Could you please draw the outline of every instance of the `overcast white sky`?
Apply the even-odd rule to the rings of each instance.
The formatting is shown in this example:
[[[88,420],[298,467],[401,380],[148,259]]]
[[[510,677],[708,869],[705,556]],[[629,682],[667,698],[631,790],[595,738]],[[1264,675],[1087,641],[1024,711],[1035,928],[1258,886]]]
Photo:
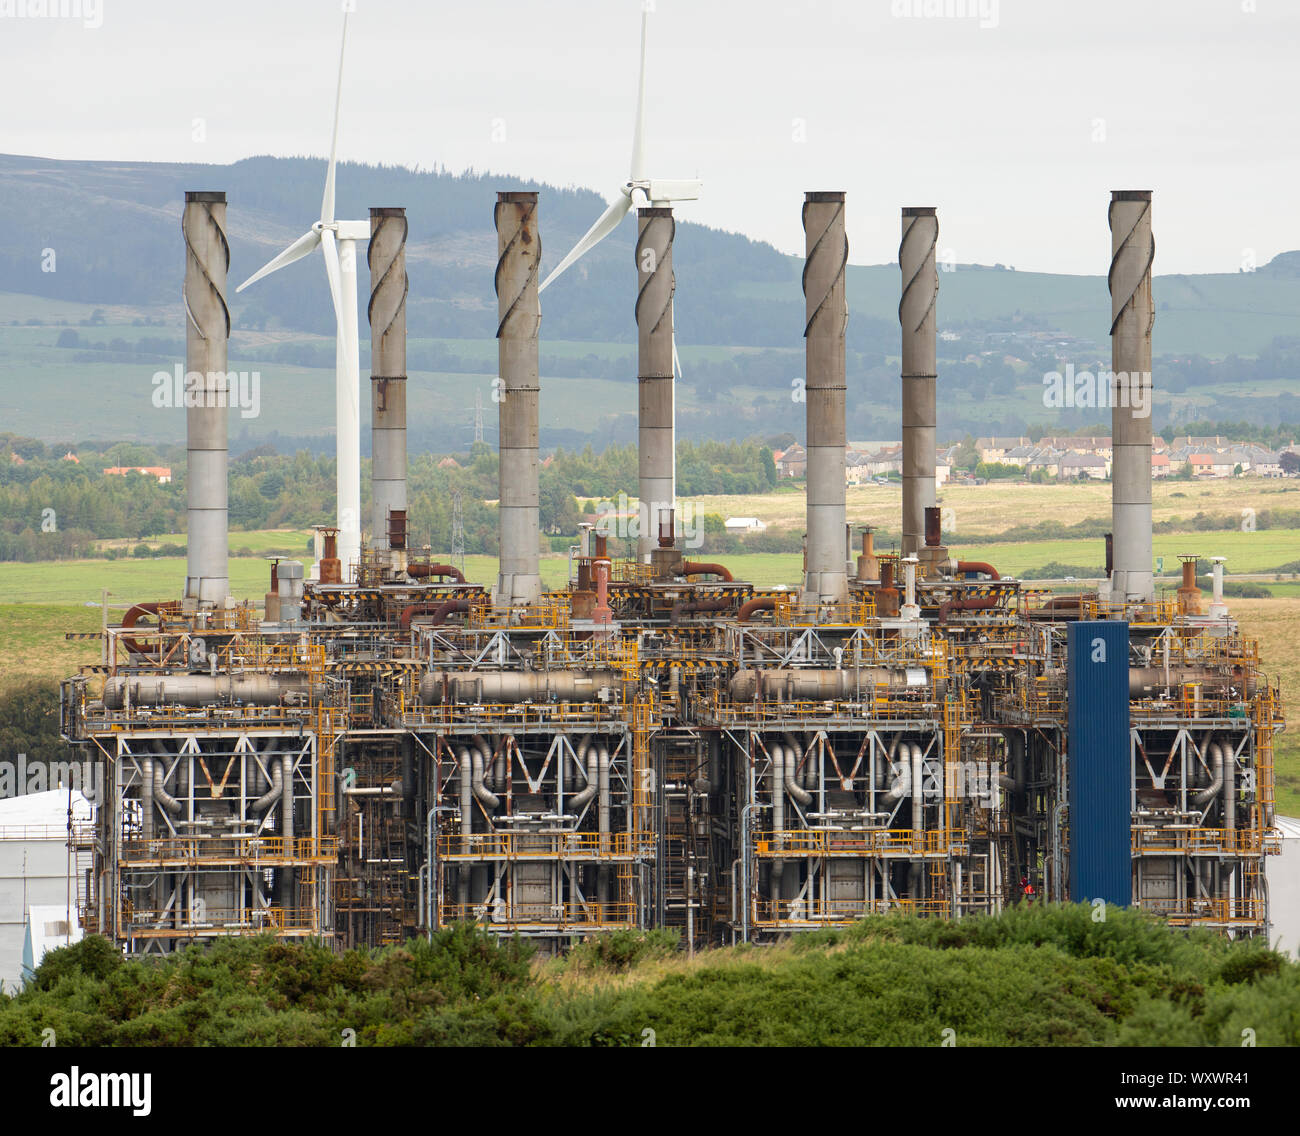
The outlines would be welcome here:
[[[1025,270],[1104,273],[1109,251],[1105,209],[1111,188],[1153,188],[1158,273],[1236,271],[1249,249],[1259,263],[1300,244],[1297,208],[1300,4],[1294,0],[652,0],[648,110],[649,159],[653,176],[704,178],[703,199],[679,207],[679,217],[745,233],[801,253],[800,201],[806,189],[846,189],[852,261],[878,264],[896,259],[900,205],[938,205],[942,247],[962,262],[1003,263]],[[226,162],[254,154],[327,154],[341,21],[341,0],[52,0],[85,11],[89,19],[8,15],[46,0],[0,0],[0,151],[60,158]],[[342,159],[491,171],[595,188],[609,197],[627,177],[634,107],[641,0],[356,0],[350,25],[340,145]],[[205,121],[206,140],[194,141],[194,119]],[[926,17],[935,8],[976,14]]]

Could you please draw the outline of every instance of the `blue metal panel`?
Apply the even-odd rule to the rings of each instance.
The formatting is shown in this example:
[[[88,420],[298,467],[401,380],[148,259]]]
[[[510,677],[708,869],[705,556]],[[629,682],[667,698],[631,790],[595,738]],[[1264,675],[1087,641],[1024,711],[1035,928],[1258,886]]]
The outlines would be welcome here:
[[[1132,902],[1130,825],[1131,762],[1129,702],[1129,627],[1125,621],[1092,621],[1075,623],[1068,628],[1068,683],[1067,687],[1070,861],[1070,895],[1075,902],[1090,902],[1098,898],[1127,907]]]

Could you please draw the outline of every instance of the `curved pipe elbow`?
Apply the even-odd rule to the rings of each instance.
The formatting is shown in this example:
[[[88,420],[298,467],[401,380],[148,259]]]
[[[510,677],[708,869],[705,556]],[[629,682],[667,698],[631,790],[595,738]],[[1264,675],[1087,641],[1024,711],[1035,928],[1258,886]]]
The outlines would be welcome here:
[[[1193,798],[1193,802],[1197,808],[1206,808],[1221,792],[1224,782],[1224,753],[1222,747],[1217,743],[1210,743],[1206,748],[1212,762],[1212,777],[1211,784],[1204,789],[1197,792]]]
[[[488,812],[498,809],[501,800],[485,786],[484,779],[488,758],[486,742],[481,737],[476,737],[471,755],[471,786],[473,795]]]
[[[995,581],[1001,579],[999,572],[990,564],[986,562],[961,560],[957,560],[953,562],[955,570],[953,574],[958,575],[972,573],[985,574]]]
[[[738,612],[737,618],[739,622],[747,622],[753,614],[759,611],[774,611],[776,606],[776,597],[760,597],[751,600],[742,605]]]
[[[735,582],[731,571],[721,564],[716,563],[683,561],[681,568],[681,574],[686,577],[697,575],[717,575],[725,582]]]
[[[450,578],[458,583],[463,584],[467,582],[462,572],[452,565],[433,563],[414,563],[408,565],[406,571],[408,576],[416,579],[432,577],[441,577]]]
[[[787,733],[785,737],[784,764],[784,779],[786,792],[800,805],[806,807],[812,803],[812,794],[798,782],[797,769],[799,758],[804,749],[791,734]]]

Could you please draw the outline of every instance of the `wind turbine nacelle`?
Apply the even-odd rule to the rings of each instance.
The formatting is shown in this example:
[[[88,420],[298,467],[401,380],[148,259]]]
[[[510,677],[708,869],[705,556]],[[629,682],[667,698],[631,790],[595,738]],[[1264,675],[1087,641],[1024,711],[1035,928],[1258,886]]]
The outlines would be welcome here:
[[[704,183],[699,180],[650,179],[644,184],[649,199],[652,205],[682,201],[692,201],[698,199]]]

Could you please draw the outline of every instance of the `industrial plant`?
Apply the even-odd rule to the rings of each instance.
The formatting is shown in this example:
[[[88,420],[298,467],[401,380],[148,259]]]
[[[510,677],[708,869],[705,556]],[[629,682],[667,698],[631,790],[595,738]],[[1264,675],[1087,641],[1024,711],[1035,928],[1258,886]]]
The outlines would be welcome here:
[[[373,207],[366,222],[335,219],[338,105],[319,221],[241,287],[321,249],[337,323],[337,516],[319,527],[313,563],[273,559],[263,603],[236,600],[228,578],[229,250],[225,193],[187,192],[182,215],[187,429],[188,572],[178,598],[140,597],[114,621],[104,605],[100,660],[61,685],[62,735],[101,771],[103,790],[77,862],[80,923],[138,957],[226,936],[262,934],[324,940],[340,948],[398,943],[463,920],[555,953],[587,937],[622,930],[675,928],[686,948],[768,941],[893,910],[949,920],[1025,902],[1115,903],[1238,937],[1269,933],[1266,857],[1280,848],[1274,817],[1272,739],[1282,724],[1280,695],[1223,602],[1223,559],[1214,557],[1212,596],[1202,595],[1191,548],[1176,593],[1158,591],[1152,568],[1151,423],[1154,240],[1150,191],[1114,191],[1110,202],[1112,525],[1102,586],[1060,594],[1031,587],[945,545],[936,493],[938,219],[935,207],[902,208],[900,254],[902,549],[886,553],[846,509],[846,193],[810,191],[803,200],[806,496],[804,568],[797,588],[755,588],[719,563],[689,557],[675,487],[674,202],[697,198],[700,182],[649,178],[644,144],[645,18],[631,174],[615,201],[539,286],[544,227],[538,193],[504,190],[495,200],[499,424],[499,572],[494,587],[468,582],[451,558],[413,544],[407,509],[406,209]],[[546,589],[539,568],[539,294],[632,213],[635,217],[639,497],[635,552],[613,557],[606,534],[584,524],[563,587]],[[370,513],[362,515],[357,246],[368,241],[371,424]]]
[[[187,372],[204,395],[188,406],[188,574],[178,598],[144,597],[101,630],[101,661],[62,684],[62,734],[104,770],[92,855],[77,885],[84,926],[140,956],[233,934],[313,937],[344,947],[397,943],[460,920],[533,940],[544,953],[619,929],[677,928],[686,947],[775,939],[892,910],[950,919],[1024,902],[1109,901],[1239,937],[1268,933],[1267,856],[1275,850],[1272,738],[1281,725],[1281,699],[1224,603],[1220,559],[1211,596],[1201,594],[1191,549],[1176,593],[1158,592],[1151,564],[1151,420],[1134,409],[1150,397],[1153,239],[1150,192],[1115,191],[1109,204],[1112,369],[1146,390],[1113,400],[1113,531],[1102,588],[1052,595],[945,547],[935,489],[937,236],[935,208],[903,208],[900,251],[902,550],[885,555],[846,510],[846,194],[810,191],[804,200],[807,487],[805,567],[800,588],[757,588],[723,565],[690,558],[678,527],[674,468],[673,207],[684,182],[660,190],[635,163],[627,194],[605,231],[636,210],[640,533],[634,557],[611,557],[604,534],[584,528],[564,587],[546,590],[539,573],[538,452],[541,214],[536,192],[499,192],[496,203],[500,427],[500,575],[486,588],[408,538],[406,488],[405,210],[374,207],[368,221],[372,512],[359,524],[359,463],[341,460],[338,523],[320,527],[316,562],[273,561],[263,603],[238,602],[229,594],[227,508],[228,205],[222,192],[187,193],[182,220]],[[358,222],[334,221],[332,158],[321,221],[268,269],[322,247],[340,321],[339,452],[357,453],[355,311],[337,245],[361,239]]]

